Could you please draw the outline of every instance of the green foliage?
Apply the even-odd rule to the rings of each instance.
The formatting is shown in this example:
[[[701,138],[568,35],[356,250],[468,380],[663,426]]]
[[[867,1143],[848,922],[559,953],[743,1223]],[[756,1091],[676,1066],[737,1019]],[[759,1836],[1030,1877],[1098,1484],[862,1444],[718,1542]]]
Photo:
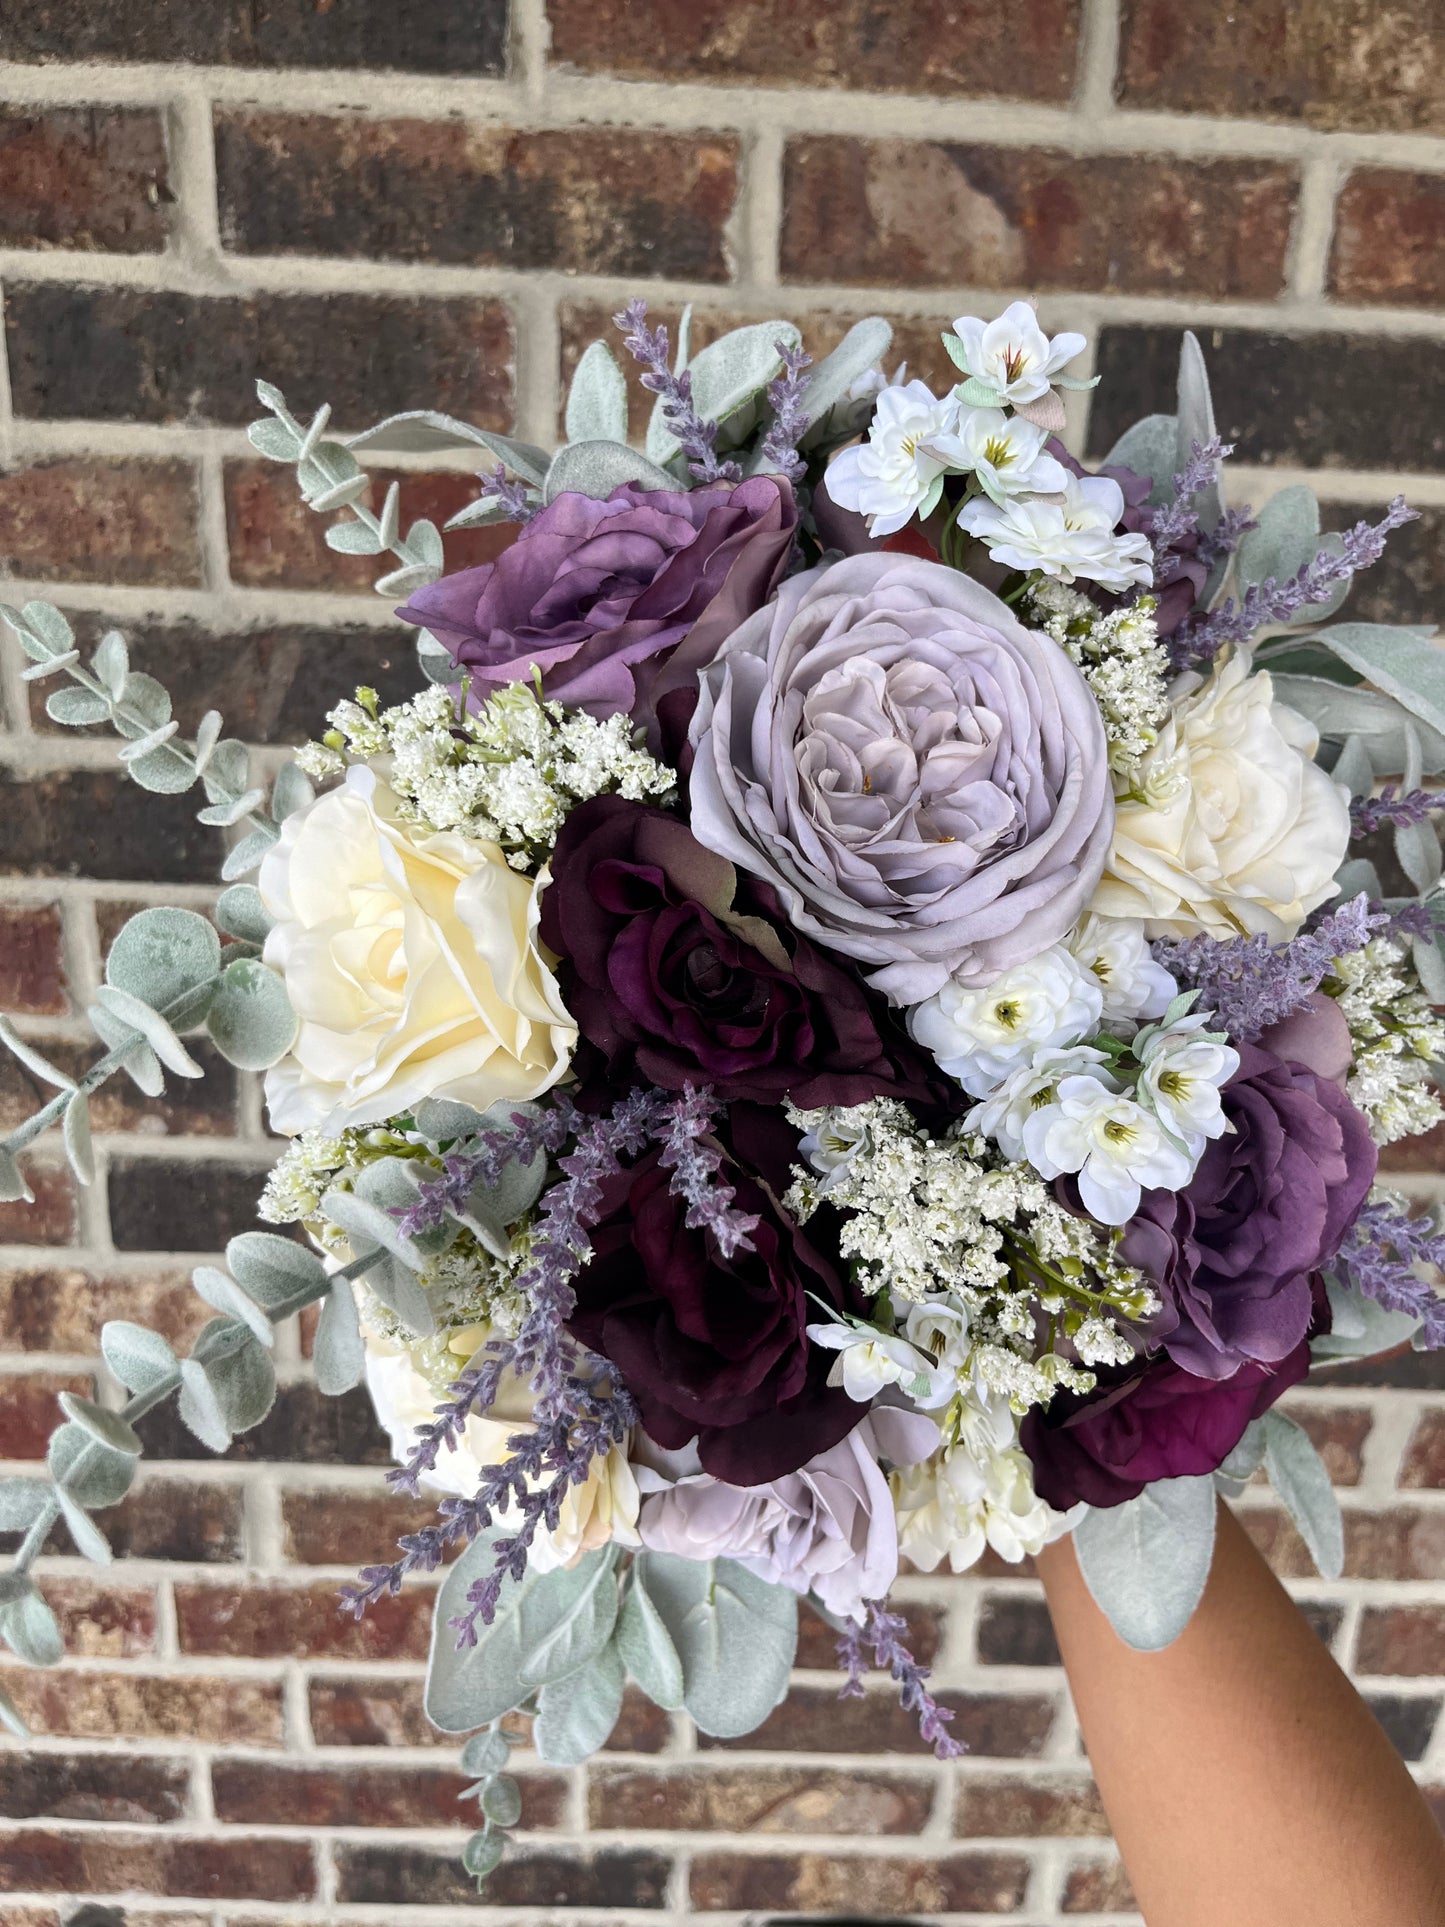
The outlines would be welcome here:
[[[1264,1462],[1270,1482],[1294,1521],[1322,1578],[1339,1579],[1343,1568],[1343,1524],[1339,1504],[1327,1470],[1311,1440],[1297,1423],[1274,1408],[1264,1417]]]
[[[599,340],[590,343],[577,364],[567,397],[565,413],[565,428],[568,443],[603,442],[626,443],[628,424],[627,386],[625,376],[606,342]]]
[[[1183,1631],[1201,1598],[1212,1562],[1216,1519],[1215,1485],[1212,1476],[1173,1478],[1156,1483],[1123,1505],[1101,1510],[1088,1509],[1073,1533],[1077,1556],[1089,1590],[1121,1639],[1136,1650],[1156,1651],[1170,1644]]]
[[[783,370],[777,344],[780,340],[797,347],[801,338],[796,325],[783,319],[752,324],[733,330],[698,351],[686,365],[691,376],[693,404],[699,417],[720,425],[719,447],[738,447],[757,424],[765,388]],[[650,461],[677,470],[682,459],[659,398],[649,422],[644,449]]]

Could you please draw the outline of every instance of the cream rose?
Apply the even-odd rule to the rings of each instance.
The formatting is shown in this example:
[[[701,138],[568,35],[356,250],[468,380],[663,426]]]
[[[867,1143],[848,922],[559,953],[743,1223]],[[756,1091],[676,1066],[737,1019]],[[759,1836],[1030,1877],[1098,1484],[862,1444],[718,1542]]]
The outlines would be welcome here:
[[[1278,943],[1294,936],[1308,914],[1336,893],[1335,874],[1346,854],[1350,833],[1347,791],[1313,761],[1319,737],[1304,717],[1274,699],[1270,675],[1252,672],[1248,653],[1239,650],[1179,702],[1141,767],[1138,798],[1116,800],[1114,837],[1106,869],[1090,908],[1105,916],[1143,919],[1149,938],[1207,933],[1218,938],[1261,934]]]
[[[259,889],[275,926],[266,940],[264,959],[282,973],[300,1025],[292,1051],[266,1075],[266,1096],[273,1127],[289,1135],[314,1126],[329,1131],[383,1121],[427,1097],[447,1097],[483,1110],[498,1100],[535,1098],[565,1074],[577,1034],[536,931],[544,875],[533,881],[509,868],[498,845],[452,833],[428,833],[401,818],[396,796],[374,769],[349,769],[344,783],[286,819],[279,842],[260,866]]]

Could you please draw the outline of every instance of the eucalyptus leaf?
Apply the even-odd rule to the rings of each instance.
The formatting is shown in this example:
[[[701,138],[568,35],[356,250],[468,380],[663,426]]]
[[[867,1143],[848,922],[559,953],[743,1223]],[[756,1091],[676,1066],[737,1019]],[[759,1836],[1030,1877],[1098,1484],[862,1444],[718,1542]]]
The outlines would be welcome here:
[[[623,484],[634,484],[644,489],[677,489],[676,478],[647,458],[620,442],[598,440],[573,443],[560,450],[550,465],[543,487],[544,501],[550,503],[563,493],[577,493],[602,500]]]
[[[367,523],[357,520],[330,524],[323,533],[327,547],[338,553],[371,556],[382,553],[385,546],[376,531]]]
[[[273,1342],[272,1326],[264,1311],[250,1299],[237,1283],[227,1273],[210,1266],[203,1265],[195,1268],[191,1275],[192,1286],[200,1298],[214,1309],[245,1324],[258,1341],[269,1348]]]
[[[232,1438],[220,1401],[203,1366],[192,1358],[181,1361],[181,1384],[177,1407],[181,1420],[200,1442],[214,1452],[222,1453],[229,1449]]]
[[[237,884],[223,892],[216,904],[216,921],[222,931],[239,940],[263,944],[273,925],[258,889],[250,884]]]
[[[71,685],[53,691],[46,700],[46,712],[51,719],[64,725],[75,727],[107,722],[111,715],[111,703],[102,695],[79,686]]]
[[[414,1337],[423,1338],[434,1335],[436,1328],[435,1314],[426,1293],[410,1266],[377,1246],[356,1255],[371,1257],[364,1276],[368,1290]]]
[[[565,414],[565,430],[568,443],[596,441],[626,443],[628,420],[627,388],[625,376],[605,341],[591,342],[578,361],[568,392]]]
[[[37,599],[26,602],[20,613],[22,624],[27,627],[55,653],[69,652],[74,642],[74,634],[69,622],[55,606]],[[7,611],[7,620],[15,627],[13,615]]]
[[[24,1590],[0,1604],[0,1636],[22,1662],[28,1665],[45,1667],[57,1664],[63,1656],[63,1641],[55,1615],[33,1584],[27,1580]]]
[[[70,1492],[63,1488],[57,1488],[57,1497],[65,1523],[77,1552],[90,1561],[104,1566],[112,1563],[112,1551],[104,1534]]]
[[[301,439],[288,424],[273,417],[267,417],[251,423],[247,430],[248,439],[259,452],[270,459],[288,463],[294,462],[302,445]]]
[[[668,1712],[682,1710],[684,1691],[682,1663],[666,1626],[646,1589],[644,1571],[636,1564],[622,1604],[616,1636],[615,1646],[629,1673],[649,1699]]]
[[[462,1749],[460,1763],[462,1772],[477,1779],[500,1771],[507,1765],[511,1751],[511,1742],[499,1726],[494,1726],[471,1736]]]
[[[57,1485],[63,1484],[78,1502],[91,1509],[103,1509],[120,1502],[133,1482],[138,1462],[137,1456],[103,1444],[74,1423],[60,1426],[52,1435],[47,1448],[47,1465]]]
[[[129,656],[123,637],[117,631],[108,631],[96,647],[90,666],[92,673],[101,681],[114,700],[119,701],[124,695],[129,677]]]
[[[221,870],[222,880],[229,882],[247,875],[255,870],[278,839],[278,831],[270,825],[264,825],[250,832],[228,853]]]
[[[615,1547],[609,1547],[587,1565],[582,1576],[560,1608],[548,1616],[537,1636],[524,1643],[519,1671],[523,1681],[532,1687],[561,1679],[592,1662],[609,1641],[618,1617],[618,1592],[615,1574]],[[525,1631],[528,1616],[524,1607],[522,1619]]]
[[[121,1415],[69,1391],[58,1393],[58,1402],[65,1415],[83,1431],[111,1450],[133,1457],[139,1457],[143,1449],[141,1441],[131,1425]]]
[[[448,518],[443,527],[449,532],[494,525],[512,520],[512,514],[506,503],[494,495],[482,495],[465,505]],[[448,680],[455,675],[455,664],[447,657],[449,676],[434,676],[431,680]]]
[[[97,1007],[118,1020],[147,1044],[163,1064],[177,1075],[192,1078],[200,1078],[205,1074],[182,1044],[167,1020],[141,999],[108,984],[100,986],[96,993]]]
[[[212,1039],[226,1060],[244,1070],[264,1070],[277,1062],[294,1044],[299,1024],[280,974],[258,959],[239,958],[224,967],[206,1013],[206,1026]]]
[[[150,1046],[129,1027],[111,1016],[98,1005],[88,1008],[87,1016],[98,1036],[113,1050],[123,1050],[122,1067],[135,1083],[147,1096],[158,1096],[164,1091],[164,1079],[160,1064]]]
[[[127,678],[123,706],[114,714],[114,724],[118,732],[130,741],[137,742],[169,724],[172,719],[172,703],[168,692],[158,680],[143,673],[132,673]]]
[[[0,1202],[34,1203],[34,1194],[18,1162],[11,1152],[0,1145]]]
[[[253,787],[198,811],[196,820],[209,827],[232,827],[266,803],[265,791],[259,787]]]
[[[436,410],[414,410],[393,415],[350,439],[351,450],[382,448],[404,452],[427,452],[468,447],[482,447],[524,480],[540,486],[545,477],[549,459],[545,450],[497,432],[482,429]]]
[[[463,1848],[462,1863],[466,1871],[481,1885],[502,1861],[504,1851],[503,1835],[485,1829],[471,1833]]]
[[[1271,1484],[1295,1522],[1322,1578],[1337,1579],[1342,1575],[1344,1554],[1343,1525],[1339,1504],[1325,1466],[1311,1440],[1298,1424],[1274,1408],[1265,1415],[1265,1465]]]
[[[75,1080],[49,1062],[38,1050],[18,1033],[6,1018],[0,1015],[0,1042],[28,1069],[43,1081],[60,1090],[75,1090]]]
[[[616,1725],[621,1708],[625,1678],[624,1666],[615,1646],[609,1645],[584,1667],[541,1688],[533,1731],[534,1744],[543,1760],[556,1766],[579,1765],[603,1746]],[[481,1801],[484,1813],[492,1790]]]
[[[126,1321],[111,1320],[101,1330],[101,1352],[107,1366],[114,1376],[132,1393],[151,1393],[179,1377],[179,1362],[171,1346],[164,1337],[146,1327]]]
[[[1087,1510],[1074,1532],[1077,1556],[1090,1593],[1123,1641],[1137,1650],[1156,1651],[1170,1644],[1185,1629],[1203,1593],[1213,1558],[1217,1500],[1212,1476],[1161,1480],[1121,1506]]]
[[[318,1387],[325,1396],[339,1396],[360,1383],[364,1371],[365,1353],[354,1291],[350,1280],[339,1276],[333,1278],[321,1308],[313,1345],[313,1364]]]
[[[797,1640],[797,1597],[784,1588],[768,1584],[731,1560],[697,1561],[648,1551],[637,1558],[648,1593],[669,1633],[683,1667],[685,1708],[701,1731],[719,1737],[738,1737],[755,1729],[785,1696]]]
[[[0,1688],[0,1723],[16,1738],[22,1742],[27,1742],[31,1737],[30,1730],[10,1695]]]
[[[183,1364],[183,1373],[195,1396],[194,1380],[187,1367],[197,1366],[204,1376],[225,1429],[231,1434],[249,1430],[267,1416],[275,1397],[275,1371],[269,1352],[245,1325],[225,1316],[210,1322],[198,1336],[189,1359]]]
[[[220,941],[210,921],[194,912],[178,908],[158,907],[144,910],[128,919],[113,941],[104,968],[107,983],[160,1011],[213,981],[220,970]]]
[[[63,1143],[67,1159],[78,1182],[87,1186],[94,1182],[95,1166],[91,1137],[89,1105],[86,1097],[78,1092],[73,1094],[63,1113],[62,1124]]]
[[[190,789],[196,780],[196,772],[189,758],[170,744],[135,758],[126,764],[128,776],[148,792],[159,794],[181,794]]]

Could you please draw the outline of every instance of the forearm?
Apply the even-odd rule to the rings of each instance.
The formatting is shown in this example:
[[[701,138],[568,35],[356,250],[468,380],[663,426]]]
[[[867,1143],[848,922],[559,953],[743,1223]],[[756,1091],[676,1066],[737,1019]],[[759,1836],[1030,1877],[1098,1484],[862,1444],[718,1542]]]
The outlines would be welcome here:
[[[1087,1591],[1070,1540],[1049,1548],[1038,1561],[1086,1745],[1109,1818],[1148,1927],[1421,1927],[1445,1923],[1445,1850],[1421,1796],[1367,1707],[1312,1633],[1228,1509],[1221,1506],[1214,1568],[1194,1620],[1175,1644],[1158,1653],[1137,1653],[1120,1642]]]

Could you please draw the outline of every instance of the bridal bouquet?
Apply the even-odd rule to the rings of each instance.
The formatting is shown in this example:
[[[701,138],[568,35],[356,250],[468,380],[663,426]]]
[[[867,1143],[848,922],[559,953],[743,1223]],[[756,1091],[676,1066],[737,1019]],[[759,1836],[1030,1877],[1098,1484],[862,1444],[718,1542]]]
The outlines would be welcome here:
[[[111,1398],[62,1397],[45,1476],[0,1483],[0,1525],[22,1537],[0,1587],[0,1633],[26,1661],[60,1656],[34,1560],[58,1520],[85,1556],[109,1557],[95,1513],[125,1494],[142,1446],[135,1424],[164,1398],[217,1451],[269,1409],[273,1327],[309,1309],[316,1378],[328,1394],[365,1383],[396,1448],[395,1488],[437,1494],[436,1518],[345,1591],[352,1612],[442,1567],[427,1695],[435,1724],[460,1735],[483,1815],[466,1864],[484,1877],[520,1809],[505,1763],[520,1709],[547,1760],[578,1762],[607,1740],[626,1682],[720,1736],[751,1731],[785,1694],[801,1598],[836,1627],[848,1694],[883,1667],[940,1756],[958,1750],[887,1599],[900,1562],[965,1571],[988,1548],[1013,1563],[1072,1530],[1089,1585],[1126,1640],[1162,1646],[1186,1624],[1209,1570],[1217,1495],[1265,1469],[1326,1573],[1342,1558],[1330,1484],[1303,1431],[1273,1408],[1316,1359],[1445,1341],[1441,1232],[1375,1186],[1378,1147],[1442,1119],[1432,1075],[1445,1050],[1441,861],[1427,776],[1445,770],[1445,671],[1426,631],[1332,621],[1351,580],[1410,512],[1325,536],[1307,489],[1228,510],[1201,352],[1184,336],[1177,412],[1140,421],[1093,474],[1059,440],[1081,334],[1046,335],[1027,303],[944,334],[959,380],[946,395],[884,368],[889,328],[863,321],[816,367],[783,321],[674,349],[636,301],[616,321],[655,405],[643,452],[628,446],[624,369],[602,341],[578,365],[556,454],[423,410],[343,442],[263,384],[255,447],[289,465],[338,552],[391,557],[377,586],[419,632],[419,691],[394,708],[357,689],[266,792],[213,711],[183,740],[166,693],[109,633],[86,663],[54,607],[3,611],[62,724],[114,726],[128,773],[152,791],[204,790],[201,820],[231,832],[216,915],[149,908],[116,937],[89,1014],[103,1051],[76,1082],[9,1023],[0,1038],[54,1095],[0,1143],[0,1196],[26,1196],[24,1150],[53,1129],[82,1182],[91,1175],[87,1097],[107,1077],[199,1076],[185,1034],[203,1029],[232,1064],[264,1072],[271,1125],[288,1139],[249,1231],[194,1280],[214,1314],[186,1358],[136,1324],[104,1328]],[[495,562],[447,574],[439,530],[370,503],[359,450],[473,449],[486,468],[457,525],[515,524]]]

